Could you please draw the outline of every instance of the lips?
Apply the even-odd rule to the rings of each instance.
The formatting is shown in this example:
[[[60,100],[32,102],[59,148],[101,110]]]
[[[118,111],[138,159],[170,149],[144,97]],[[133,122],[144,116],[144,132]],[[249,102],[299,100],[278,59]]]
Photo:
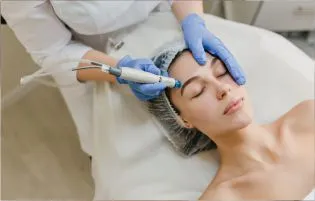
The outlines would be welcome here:
[[[225,109],[223,113],[223,115],[228,115],[234,113],[236,111],[242,106],[243,102],[243,98],[239,98],[231,100]]]

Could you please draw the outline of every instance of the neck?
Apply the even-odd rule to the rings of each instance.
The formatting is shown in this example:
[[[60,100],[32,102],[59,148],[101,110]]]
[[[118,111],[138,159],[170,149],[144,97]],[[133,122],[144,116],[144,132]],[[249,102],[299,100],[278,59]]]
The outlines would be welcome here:
[[[240,170],[242,174],[249,171],[253,170],[257,170],[257,168],[264,167],[269,164],[276,163],[278,159],[277,148],[277,136],[269,130],[263,127],[253,123],[246,127],[242,129],[221,134],[213,138],[213,141],[217,144],[218,150],[221,156],[221,166],[230,167]]]

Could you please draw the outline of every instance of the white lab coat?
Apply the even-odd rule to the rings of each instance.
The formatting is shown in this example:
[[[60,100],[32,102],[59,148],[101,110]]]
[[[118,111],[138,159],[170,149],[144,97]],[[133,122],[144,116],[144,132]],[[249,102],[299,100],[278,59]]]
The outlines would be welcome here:
[[[36,0],[34,1],[26,0],[21,1],[3,0],[1,7],[1,12],[10,27],[36,63],[41,67],[49,69],[57,68],[62,69],[71,69],[79,65],[76,62],[59,64],[62,61],[68,59],[80,59],[88,51],[92,48],[108,53],[111,49],[107,39],[111,37],[114,42],[118,41],[126,35],[126,30],[135,28],[136,24],[146,19],[152,11],[156,10],[161,5],[161,1],[154,0],[142,1],[131,0],[121,1],[84,1]],[[53,76],[59,85],[74,84],[74,86],[60,89],[63,96],[73,118],[79,135],[82,149],[91,156],[93,148],[91,136],[92,130],[92,85],[79,83],[76,79],[75,72],[67,71],[69,72]]]

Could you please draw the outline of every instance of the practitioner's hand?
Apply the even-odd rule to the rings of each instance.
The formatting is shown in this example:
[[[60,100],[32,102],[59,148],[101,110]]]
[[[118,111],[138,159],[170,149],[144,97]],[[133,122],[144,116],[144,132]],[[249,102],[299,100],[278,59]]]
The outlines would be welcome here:
[[[204,21],[201,17],[196,14],[191,14],[186,16],[181,23],[182,28],[186,44],[191,51],[195,59],[200,65],[204,65],[207,59],[206,55],[205,50],[217,57],[224,63],[227,69],[237,84],[242,85],[246,82],[245,76],[241,68],[233,56],[224,45],[218,37],[209,32],[205,25]]]
[[[154,98],[158,96],[165,90],[166,86],[164,83],[146,84],[137,83],[121,79],[122,78],[117,78],[117,81],[121,84],[128,84],[134,94],[138,99],[142,101],[146,101]],[[118,62],[117,67],[128,67],[137,69],[152,73],[158,75],[162,74],[161,73],[160,69],[155,66],[153,62],[149,59],[133,59],[129,56],[125,56]],[[164,73],[163,76],[167,76]]]

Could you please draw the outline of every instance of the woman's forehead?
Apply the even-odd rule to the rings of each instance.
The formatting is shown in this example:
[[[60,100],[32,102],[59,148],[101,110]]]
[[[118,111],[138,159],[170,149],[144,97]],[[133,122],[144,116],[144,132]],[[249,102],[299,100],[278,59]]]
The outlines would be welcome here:
[[[170,76],[175,78],[183,82],[193,76],[193,74],[195,74],[198,69],[209,65],[209,63],[214,57],[211,55],[207,53],[206,55],[207,57],[207,63],[203,66],[198,64],[191,53],[192,52],[186,51],[180,55],[172,65],[169,72]]]

